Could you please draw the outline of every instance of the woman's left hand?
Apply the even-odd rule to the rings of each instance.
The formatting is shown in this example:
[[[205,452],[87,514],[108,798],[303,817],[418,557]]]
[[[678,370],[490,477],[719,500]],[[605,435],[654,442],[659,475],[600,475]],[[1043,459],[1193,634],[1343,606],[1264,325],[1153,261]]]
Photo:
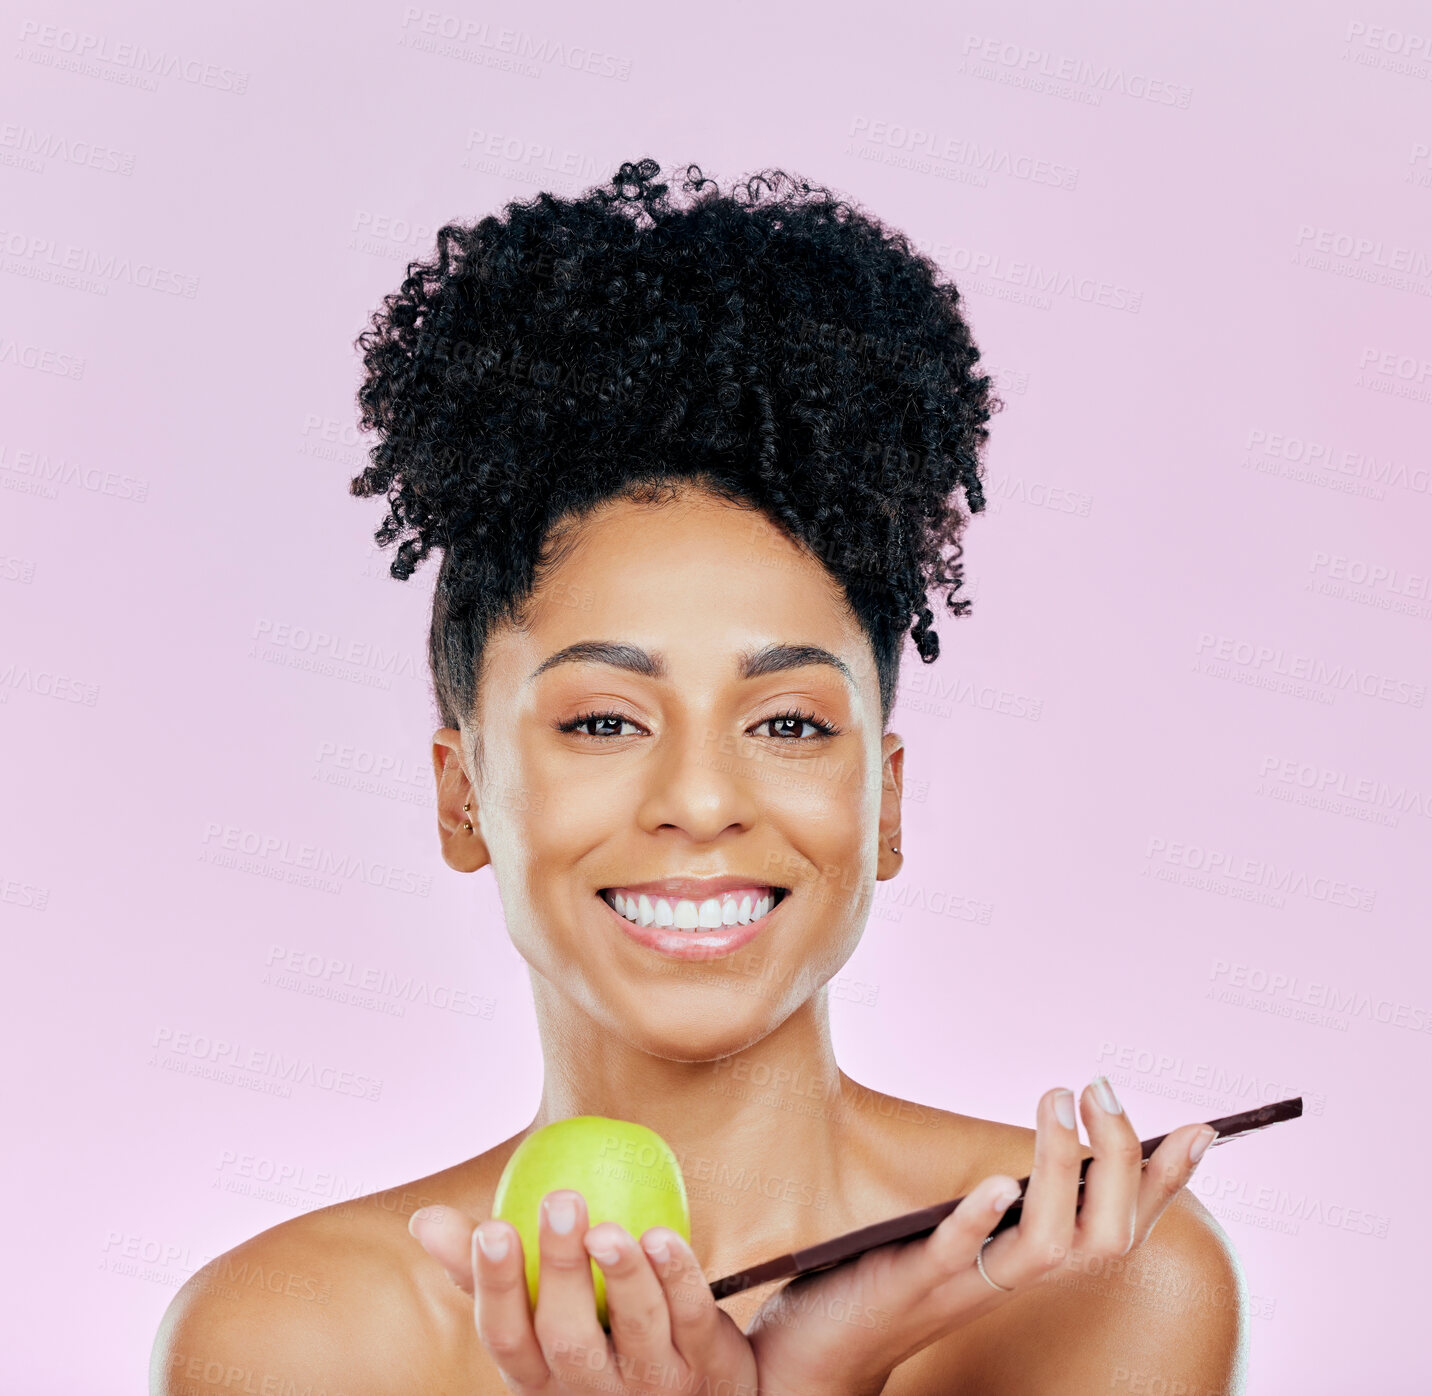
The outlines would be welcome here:
[[[1093,1154],[1080,1203],[1079,1184],[1083,1153],[1077,1130],[1060,1119],[1062,1090],[1050,1090],[1039,1100],[1033,1164],[1018,1221],[985,1245],[1003,1210],[1001,1195],[1019,1184],[1006,1174],[983,1178],[927,1237],[883,1245],[841,1265],[795,1279],[765,1300],[748,1330],[760,1375],[760,1396],[802,1396],[813,1391],[850,1396],[871,1396],[882,1391],[895,1368],[921,1350],[1042,1282],[1051,1271],[1067,1265],[1082,1269],[1129,1253],[1143,1243],[1195,1168],[1190,1147],[1215,1133],[1206,1125],[1193,1123],[1170,1132],[1144,1165],[1139,1139],[1123,1109],[1106,1110],[1091,1084],[1079,1102]],[[949,1390],[960,1389],[958,1375],[944,1373]],[[982,1254],[988,1280],[976,1267]]]
[[[518,1394],[595,1388],[605,1393],[643,1393],[726,1392],[733,1396],[758,1396],[756,1360],[747,1336],[716,1303],[693,1253],[677,1232],[661,1226],[647,1229],[640,1245],[619,1225],[606,1221],[588,1229],[588,1213],[581,1193],[563,1188],[544,1197],[539,1224],[540,1269],[536,1312],[531,1311],[520,1236],[511,1224],[493,1219],[475,1227],[470,1217],[450,1207],[427,1207],[410,1220],[410,1230],[464,1291],[474,1296],[477,1333],[508,1387]],[[590,1260],[600,1265],[606,1290],[610,1335],[604,1332],[597,1315]],[[572,1205],[571,1224],[561,1231],[552,1228],[552,1203]],[[500,1258],[491,1258],[479,1242],[492,1246],[507,1241]],[[647,1252],[667,1242],[666,1258]]]

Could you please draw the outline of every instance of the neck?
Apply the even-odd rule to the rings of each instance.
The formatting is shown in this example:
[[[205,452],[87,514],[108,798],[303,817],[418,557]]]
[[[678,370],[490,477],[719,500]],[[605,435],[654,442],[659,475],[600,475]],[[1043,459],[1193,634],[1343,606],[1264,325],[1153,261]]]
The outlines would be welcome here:
[[[528,1133],[562,1119],[588,1114],[626,1120],[651,1128],[670,1145],[682,1168],[690,1207],[693,1249],[712,1278],[835,1233],[840,1198],[838,1161],[848,1150],[858,1117],[849,1108],[855,1095],[868,1094],[837,1067],[830,1038],[827,990],[823,986],[773,1031],[745,1050],[710,1061],[677,1061],[651,1054],[612,1034],[535,972],[531,975],[545,1065],[542,1100]]]

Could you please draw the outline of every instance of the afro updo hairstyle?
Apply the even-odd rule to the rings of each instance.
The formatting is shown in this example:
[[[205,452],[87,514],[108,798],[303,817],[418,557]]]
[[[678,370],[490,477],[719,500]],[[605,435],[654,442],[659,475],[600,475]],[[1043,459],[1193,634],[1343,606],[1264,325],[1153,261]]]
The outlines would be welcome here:
[[[981,455],[990,415],[1001,408],[961,310],[959,293],[902,233],[780,169],[753,176],[727,193],[690,164],[679,187],[691,198],[673,207],[655,159],[623,163],[610,181],[570,200],[543,192],[474,223],[442,226],[431,258],[412,262],[356,341],[366,371],[357,395],[362,428],[379,436],[350,492],[363,498],[385,492],[390,510],[373,537],[380,547],[401,538],[389,575],[404,581],[435,546],[442,550],[429,635],[429,660],[443,725],[457,727],[474,716],[485,640],[501,621],[524,624],[524,603],[589,510],[615,497],[654,503],[675,497],[683,482],[763,514],[828,568],[872,644],[884,725],[889,721],[906,630],[926,664],[940,653],[927,592],[944,585],[949,613],[963,616],[959,487],[972,514],[985,508]]]

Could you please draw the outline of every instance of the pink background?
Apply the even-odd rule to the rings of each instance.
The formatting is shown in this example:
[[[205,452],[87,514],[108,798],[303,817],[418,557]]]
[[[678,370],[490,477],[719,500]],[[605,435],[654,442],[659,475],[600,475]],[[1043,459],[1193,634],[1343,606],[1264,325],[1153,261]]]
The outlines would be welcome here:
[[[12,8],[0,54],[0,743],[0,923],[8,956],[5,1312],[0,1387],[29,1395],[142,1391],[155,1326],[178,1285],[203,1261],[298,1211],[408,1180],[487,1148],[530,1120],[542,1071],[524,966],[506,939],[490,873],[465,880],[441,864],[433,828],[424,637],[436,560],[399,585],[370,541],[382,507],[346,495],[364,457],[354,429],[355,333],[444,219],[478,217],[541,188],[573,193],[645,154],[730,178],[780,165],[832,186],[910,235],[956,278],[1009,410],[992,422],[989,510],[967,534],[974,616],[939,624],[944,654],[927,670],[910,653],[894,726],[908,739],[905,870],[882,894],[832,1009],[842,1065],[860,1081],[925,1103],[1028,1124],[1039,1093],[1108,1072],[1142,1137],[1301,1092],[1306,1118],[1211,1152],[1192,1184],[1238,1246],[1252,1297],[1250,1392],[1421,1391],[1428,1210],[1415,1189],[1428,1144],[1432,617],[1432,235],[1432,14],[1411,4],[1208,5],[1178,13],[1117,5],[725,6],[677,18],[669,5],[353,6],[76,4]],[[299,1063],[320,1083],[273,1094],[222,1078],[235,1059]],[[303,844],[362,872],[315,888],[283,881]],[[361,1004],[311,992],[366,981],[386,985]],[[278,848],[226,866],[225,841]]]

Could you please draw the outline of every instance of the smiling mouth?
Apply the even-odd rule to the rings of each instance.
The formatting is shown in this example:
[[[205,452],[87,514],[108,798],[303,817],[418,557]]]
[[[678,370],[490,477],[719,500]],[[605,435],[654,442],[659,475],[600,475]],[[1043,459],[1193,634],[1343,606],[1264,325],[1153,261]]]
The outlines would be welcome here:
[[[704,899],[682,898],[625,893],[620,889],[603,889],[597,894],[622,917],[636,926],[653,926],[678,932],[700,932],[750,924],[764,916],[787,895],[788,889],[773,887],[751,887],[717,894]]]

